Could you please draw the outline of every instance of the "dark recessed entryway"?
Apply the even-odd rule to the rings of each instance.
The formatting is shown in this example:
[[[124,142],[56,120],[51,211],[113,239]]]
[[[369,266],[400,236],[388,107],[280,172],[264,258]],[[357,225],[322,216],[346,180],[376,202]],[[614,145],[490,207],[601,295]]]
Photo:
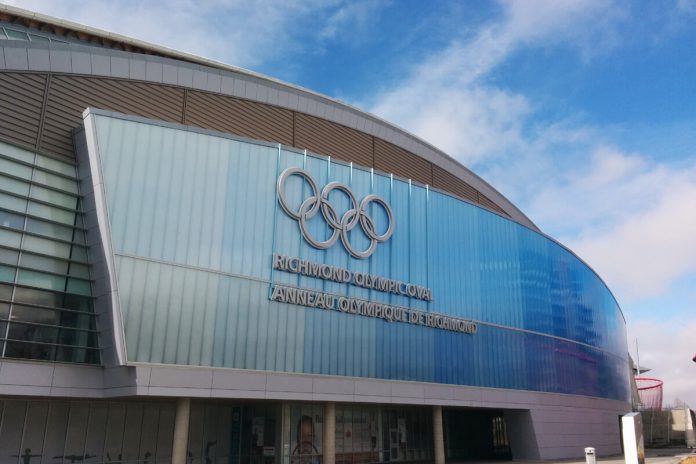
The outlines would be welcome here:
[[[508,460],[512,459],[503,412],[499,410],[469,409],[445,409],[443,413],[445,425],[445,451],[447,460]]]

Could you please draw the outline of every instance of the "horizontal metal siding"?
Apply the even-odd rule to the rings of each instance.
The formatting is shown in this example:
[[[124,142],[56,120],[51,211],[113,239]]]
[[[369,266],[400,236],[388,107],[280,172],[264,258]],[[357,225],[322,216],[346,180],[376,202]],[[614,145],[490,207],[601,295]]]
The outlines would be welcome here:
[[[182,123],[183,90],[165,86],[135,82],[74,76],[57,76],[53,75],[51,82],[40,144],[40,148],[53,153],[74,158],[71,130],[80,125],[82,111],[88,106],[111,110],[166,121]]]
[[[326,155],[343,161],[352,162],[365,167],[373,167],[372,137],[366,134],[350,128],[300,113],[296,113],[295,126],[295,147],[307,149],[318,154]]]
[[[472,202],[478,202],[479,192],[462,180],[445,170],[437,166],[433,166],[433,181],[432,185],[436,188],[449,192]]]
[[[287,145],[292,145],[293,133],[292,111],[275,107],[215,94],[195,91],[188,91],[185,114],[185,123],[201,127],[261,140],[281,143]]]
[[[433,185],[432,172],[432,164],[426,160],[403,149],[380,139],[375,139],[374,168],[387,173],[393,173],[398,176],[425,184]]]
[[[183,122],[205,128],[307,149],[313,152],[391,173],[439,188],[503,214],[502,209],[456,176],[401,148],[353,129],[301,113],[294,113],[285,109],[207,92],[188,91],[184,116],[184,89],[168,86],[130,81],[78,76],[52,75],[39,144],[40,150],[73,158],[72,129],[80,125],[82,110],[90,106],[172,122]],[[0,138],[34,147],[37,143],[47,74],[0,73]]]
[[[491,200],[485,196],[483,194],[479,193],[479,204],[486,207],[487,208],[497,212],[507,217],[509,217],[509,215],[501,208]]]
[[[36,147],[40,121],[41,109],[43,104],[46,81],[46,75],[10,73],[0,73],[0,134],[5,140],[17,142],[32,147]]]

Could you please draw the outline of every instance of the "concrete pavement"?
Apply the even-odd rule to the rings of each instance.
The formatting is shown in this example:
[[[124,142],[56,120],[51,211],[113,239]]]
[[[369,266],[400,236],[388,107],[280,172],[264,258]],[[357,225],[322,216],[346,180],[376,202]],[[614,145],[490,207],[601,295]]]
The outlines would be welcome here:
[[[677,464],[688,457],[696,457],[696,450],[687,448],[666,448],[662,449],[646,449],[646,464]],[[546,461],[481,461],[481,464],[508,464],[512,463],[529,464],[585,464],[585,459],[568,459],[570,460]],[[624,464],[624,458],[621,454],[620,456],[600,457],[597,459],[597,463],[604,464]],[[474,464],[479,461],[448,461],[448,464]]]

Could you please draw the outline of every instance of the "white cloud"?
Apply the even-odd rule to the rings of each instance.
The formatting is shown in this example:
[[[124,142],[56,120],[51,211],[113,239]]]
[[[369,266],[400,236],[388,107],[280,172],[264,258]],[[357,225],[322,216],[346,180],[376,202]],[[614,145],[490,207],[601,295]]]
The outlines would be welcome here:
[[[533,111],[533,106],[524,96],[507,91],[486,82],[486,76],[514,52],[524,46],[548,47],[571,43],[585,54],[603,48],[595,45],[598,40],[608,44],[613,33],[611,23],[621,16],[613,2],[597,0],[579,0],[557,1],[550,0],[531,3],[523,2],[505,2],[503,19],[483,27],[469,41],[458,37],[446,48],[413,68],[409,76],[374,98],[371,104],[366,105],[370,111],[402,126],[456,157],[465,164],[475,166],[479,162],[504,155],[511,150],[523,152],[529,142],[522,134],[525,120]]]
[[[677,0],[677,6],[679,11],[685,13],[696,13],[696,0]]]
[[[696,165],[677,167],[657,163],[640,154],[627,153],[606,141],[601,129],[572,121],[572,114],[565,121],[537,122],[539,109],[524,95],[500,88],[490,78],[497,66],[522,47],[552,47],[561,44],[579,49],[582,57],[616,38],[614,25],[625,19],[623,10],[612,2],[593,0],[538,2],[504,2],[502,20],[485,25],[469,40],[460,39],[416,66],[407,78],[376,98],[371,110],[388,120],[395,121],[451,154],[480,173],[525,210],[543,230],[567,244],[592,265],[624,301],[631,302],[663,292],[676,278],[696,269],[696,215],[691,213],[696,202]]]
[[[696,333],[696,320],[669,320],[655,321],[637,321],[629,327],[629,342],[631,354],[635,359],[635,340],[638,339],[640,359],[640,364],[653,369],[643,376],[657,378],[664,381],[663,390],[663,406],[675,404],[677,399],[684,401],[692,408],[696,408],[696,363],[692,362],[692,358],[696,353],[696,344],[694,344],[694,333]]]
[[[607,203],[614,204],[619,220],[607,227],[594,226],[583,232],[578,239],[569,241],[570,246],[593,266],[623,298],[624,303],[654,296],[668,289],[670,284],[679,277],[696,270],[696,165],[690,171],[676,172],[663,168],[637,175],[616,189],[604,189]],[[643,197],[646,205],[633,210],[629,209]],[[595,196],[594,203],[599,203],[603,198]],[[582,204],[582,199],[578,197],[578,203]]]
[[[346,39],[352,43],[361,42],[361,37],[366,34],[367,26],[375,21],[378,17],[378,12],[387,5],[384,1],[370,0],[354,0],[341,6],[323,22],[323,26],[317,35],[324,39]]]
[[[651,161],[637,154],[625,153],[614,147],[599,144],[581,159],[576,168],[547,177],[543,183],[536,183],[538,190],[529,193],[529,206],[526,211],[550,233],[572,249],[602,276],[624,304],[655,296],[664,291],[679,277],[696,270],[696,216],[693,212],[696,204],[696,161],[689,165],[676,167]]]
[[[510,94],[501,90],[481,88],[468,89],[440,88],[430,92],[425,84],[414,84],[393,91],[374,107],[372,111],[392,121],[398,121],[413,132],[428,140],[435,141],[438,147],[449,153],[456,153],[458,158],[466,164],[471,164],[521,143],[520,122],[529,111],[529,103],[524,97]]]
[[[206,57],[243,67],[253,67],[273,58],[303,50],[302,39],[337,8],[341,5],[341,0],[260,0],[252,2],[240,0],[215,0],[203,2],[192,0],[176,0],[155,2],[94,0],[2,0],[9,4],[51,15]]]

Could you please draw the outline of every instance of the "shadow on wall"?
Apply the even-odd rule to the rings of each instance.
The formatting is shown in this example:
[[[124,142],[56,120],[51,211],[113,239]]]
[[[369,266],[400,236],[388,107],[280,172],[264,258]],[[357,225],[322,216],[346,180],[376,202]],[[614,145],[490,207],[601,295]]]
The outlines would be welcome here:
[[[696,415],[694,411],[687,408],[677,409],[657,411],[642,411],[643,421],[643,433],[646,447],[659,448],[673,446],[686,446],[692,448],[696,447],[696,433],[694,429],[694,424],[696,424]]]

